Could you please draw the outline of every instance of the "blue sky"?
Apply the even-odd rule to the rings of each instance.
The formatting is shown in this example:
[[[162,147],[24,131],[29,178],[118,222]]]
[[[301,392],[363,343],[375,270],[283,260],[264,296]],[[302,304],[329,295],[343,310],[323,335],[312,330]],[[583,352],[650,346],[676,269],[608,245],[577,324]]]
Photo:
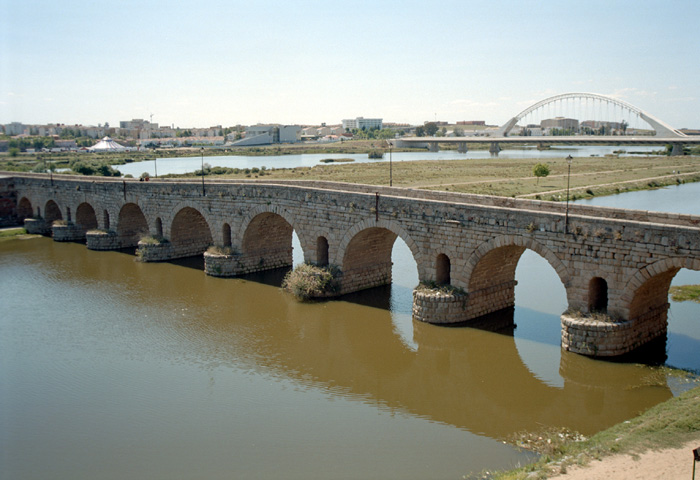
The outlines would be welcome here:
[[[72,1],[0,0],[0,44],[3,53],[0,65],[0,122],[91,124],[152,117],[155,123],[182,127],[263,123],[333,124],[355,116],[382,117],[386,121],[417,124],[429,120],[482,120],[500,125],[530,105],[549,96],[570,92],[592,92],[616,96],[679,128],[700,128],[700,35],[698,31],[700,4],[697,0],[623,1],[411,1],[217,1]]]

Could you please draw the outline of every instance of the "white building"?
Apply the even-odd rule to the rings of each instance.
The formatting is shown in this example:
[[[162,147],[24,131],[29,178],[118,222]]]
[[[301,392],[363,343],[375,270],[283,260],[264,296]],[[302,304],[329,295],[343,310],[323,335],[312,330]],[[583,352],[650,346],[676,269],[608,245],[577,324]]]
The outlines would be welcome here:
[[[12,136],[21,135],[25,133],[26,127],[25,125],[19,122],[14,122],[5,125],[5,135]]]
[[[248,146],[267,145],[281,143],[296,143],[301,131],[301,127],[296,125],[257,125],[246,128],[245,138],[234,142],[232,145],[237,146]]]
[[[383,127],[383,118],[370,118],[358,117],[354,119],[342,119],[342,126],[344,130],[358,129],[362,130],[363,129],[368,130],[373,128],[382,129]]]

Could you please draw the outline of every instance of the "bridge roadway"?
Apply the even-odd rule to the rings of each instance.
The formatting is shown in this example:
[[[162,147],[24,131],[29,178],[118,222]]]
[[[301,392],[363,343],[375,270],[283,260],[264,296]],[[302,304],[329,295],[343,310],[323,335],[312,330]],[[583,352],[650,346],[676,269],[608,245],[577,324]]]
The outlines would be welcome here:
[[[694,146],[700,145],[700,136],[672,137],[646,136],[595,136],[581,135],[579,136],[494,136],[446,137],[408,137],[388,141],[397,148],[426,147],[432,151],[437,151],[440,143],[447,144],[457,144],[459,152],[466,153],[468,144],[489,144],[491,153],[499,153],[501,144],[528,144],[551,145],[624,145],[661,146],[669,144],[673,146],[672,155],[681,155],[683,145]]]
[[[487,314],[514,306],[515,269],[522,253],[528,248],[548,260],[566,289],[569,313],[562,314],[562,348],[590,356],[620,356],[666,334],[669,285],[681,267],[700,271],[700,217],[696,216],[573,205],[567,211],[565,204],[543,201],[313,181],[189,181],[153,181],[8,173],[0,178],[0,223],[23,222],[28,231],[52,235],[55,241],[84,241],[91,250],[134,248],[144,263],[203,254],[207,275],[233,276],[292,265],[292,233],[297,233],[306,263],[337,266],[339,289],[333,294],[338,295],[391,283],[391,251],[396,238],[401,236],[413,254],[422,286],[414,290],[414,319],[432,323],[482,322]],[[435,283],[453,288],[431,288]],[[590,313],[603,313],[592,319]]]

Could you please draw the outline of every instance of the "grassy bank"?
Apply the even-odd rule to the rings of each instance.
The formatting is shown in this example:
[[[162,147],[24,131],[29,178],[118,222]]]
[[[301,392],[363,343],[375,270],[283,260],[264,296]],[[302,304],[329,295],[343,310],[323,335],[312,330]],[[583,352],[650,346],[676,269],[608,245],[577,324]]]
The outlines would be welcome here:
[[[37,237],[40,235],[34,235],[28,234],[24,228],[19,227],[15,228],[6,228],[0,229],[0,241],[2,241],[19,238],[28,238]]]
[[[671,296],[672,300],[679,302],[684,301],[693,301],[700,304],[700,285],[684,285],[682,286],[671,286],[669,292]]]
[[[614,426],[587,439],[569,432],[550,431],[533,434],[526,437],[536,439],[531,443],[542,455],[537,462],[511,471],[477,474],[467,478],[487,478],[497,480],[543,479],[566,472],[567,468],[574,465],[584,465],[593,460],[619,453],[638,454],[651,449],[658,450],[668,448],[676,448],[692,440],[700,440],[700,387],[697,387],[648,410],[637,417]]]
[[[653,156],[652,157],[588,158],[575,159],[571,167],[571,177],[568,179],[568,165],[564,158],[554,159],[501,159],[497,158],[461,160],[394,162],[392,166],[393,186],[482,194],[523,197],[557,201],[565,199],[567,180],[570,181],[570,194],[573,199],[614,194],[629,191],[657,188],[674,184],[700,181],[700,157],[694,156],[675,157]],[[336,165],[332,164],[286,169],[269,168],[265,174],[274,179],[298,179],[332,181],[377,185],[389,185],[389,163],[386,159],[371,163]],[[533,166],[541,162],[547,163],[551,171],[550,175],[538,180],[532,173]],[[238,174],[221,176],[216,178],[257,178],[249,171],[241,170]]]

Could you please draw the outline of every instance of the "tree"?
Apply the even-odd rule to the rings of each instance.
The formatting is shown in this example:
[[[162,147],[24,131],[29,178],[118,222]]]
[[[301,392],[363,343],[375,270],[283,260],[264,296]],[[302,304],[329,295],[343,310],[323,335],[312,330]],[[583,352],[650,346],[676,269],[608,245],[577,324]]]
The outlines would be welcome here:
[[[423,126],[418,126],[417,128],[416,126],[415,134],[418,138],[419,137],[425,136],[425,130]]]
[[[427,136],[434,136],[437,132],[439,127],[438,126],[435,122],[429,122],[424,125],[425,132]]]
[[[533,173],[537,178],[537,185],[539,182],[539,178],[542,177],[547,177],[550,173],[550,169],[548,165],[541,163],[537,163],[533,168]]]

